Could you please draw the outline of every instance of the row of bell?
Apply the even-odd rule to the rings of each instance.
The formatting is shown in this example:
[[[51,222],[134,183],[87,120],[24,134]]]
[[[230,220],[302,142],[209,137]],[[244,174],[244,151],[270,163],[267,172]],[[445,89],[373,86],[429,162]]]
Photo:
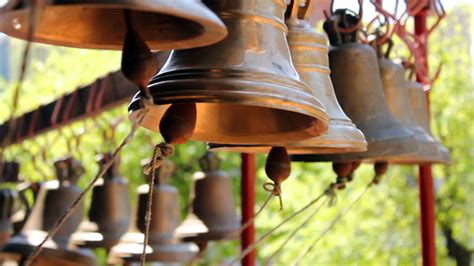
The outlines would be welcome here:
[[[153,206],[147,254],[147,261],[187,263],[196,258],[199,248],[193,242],[200,244],[210,241],[233,239],[239,235],[240,221],[236,213],[230,178],[219,169],[221,161],[213,154],[209,153],[199,160],[203,171],[193,174],[194,191],[191,208],[186,219],[180,225],[180,219],[177,189],[166,182],[173,172],[174,166],[172,162],[166,161],[156,171],[155,191],[153,195]],[[113,166],[94,187],[92,193],[92,200],[87,221],[82,221],[83,203],[76,209],[71,216],[52,238],[45,245],[36,263],[40,265],[96,265],[95,257],[90,249],[104,248],[108,251],[110,263],[125,263],[139,261],[143,246],[145,217],[148,193],[148,185],[143,185],[138,188],[138,200],[136,217],[132,223],[128,181],[118,173],[118,165],[116,161]],[[6,197],[4,193],[0,193],[0,202],[4,216],[0,217],[0,225],[10,225],[0,227],[2,237],[0,259],[7,261],[15,261],[21,263],[43,239],[54,224],[81,192],[75,183],[83,172],[82,167],[72,157],[55,162],[58,180],[45,182],[41,186],[37,195],[33,209],[22,229],[10,238],[12,232],[11,219],[13,197]],[[101,166],[110,161],[110,155],[106,154],[101,161]]]
[[[266,151],[272,146],[286,146],[291,154],[317,154],[317,156],[295,156],[294,159],[326,161],[383,160],[398,163],[447,162],[450,158],[435,140],[414,120],[410,105],[402,70],[386,59],[377,60],[374,51],[369,47],[356,42],[355,34],[339,33],[338,28],[356,22],[358,18],[337,11],[325,25],[333,47],[329,52],[328,63],[326,39],[313,31],[305,19],[310,15],[312,0],[302,4],[294,0],[288,9],[285,0],[245,1],[204,1],[205,5],[198,1],[189,0],[178,3],[167,1],[140,4],[136,0],[113,5],[106,1],[97,0],[90,4],[72,1],[66,5],[59,1],[54,1],[38,6],[40,17],[33,40],[40,42],[86,48],[118,48],[124,42],[127,26],[131,23],[144,41],[153,49],[175,49],[157,75],[150,82],[149,89],[155,103],[140,125],[158,132],[161,118],[171,104],[196,103],[196,124],[191,139],[214,143],[210,147],[219,150],[248,151],[255,152]],[[28,31],[28,9],[24,1],[16,1],[3,7],[0,12],[1,31],[25,39]],[[136,120],[143,108],[140,102],[143,95],[138,92],[129,106],[131,120]]]

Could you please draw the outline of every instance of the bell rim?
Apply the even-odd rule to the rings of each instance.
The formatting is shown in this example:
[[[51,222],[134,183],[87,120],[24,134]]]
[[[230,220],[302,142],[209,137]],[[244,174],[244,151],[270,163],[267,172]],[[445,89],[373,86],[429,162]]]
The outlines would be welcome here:
[[[201,10],[197,11],[189,12],[184,11],[175,7],[174,1],[159,1],[159,4],[154,4],[156,9],[152,9],[148,6],[137,4],[137,1],[125,0],[121,0],[121,3],[111,3],[104,0],[96,0],[101,3],[93,4],[78,0],[67,1],[68,6],[76,5],[85,6],[89,5],[95,8],[102,6],[106,6],[116,9],[127,9],[149,13],[162,14],[173,17],[196,24],[201,28],[198,35],[193,34],[187,39],[177,40],[165,43],[160,43],[160,40],[155,40],[155,43],[145,40],[151,50],[186,49],[211,45],[224,39],[228,33],[227,28],[220,18],[200,1],[190,0],[199,6]],[[24,40],[28,40],[28,32],[17,30],[11,23],[15,17],[22,16],[29,16],[28,11],[24,6],[13,10],[6,10],[7,6],[0,10],[0,31],[9,36]],[[123,47],[123,42],[114,44],[95,44],[76,41],[55,40],[51,38],[45,38],[33,36],[32,41],[45,44],[74,48],[89,49],[114,50],[121,50]],[[62,0],[53,0],[62,4]],[[49,3],[46,5],[55,5],[55,3]]]
[[[147,252],[146,256],[148,262],[152,261],[185,263],[190,262],[198,253],[199,249],[194,243],[186,242],[182,242],[178,243],[168,243],[154,244],[156,245],[149,244],[148,247],[152,248],[152,253]],[[120,260],[133,262],[134,261],[140,261],[142,250],[143,243],[120,243],[111,248],[108,260]],[[168,249],[174,248],[181,248],[181,251],[174,252],[171,250],[165,250]],[[123,249],[129,250],[129,252],[120,252],[116,251],[120,247]],[[138,246],[137,253],[130,252],[133,248]],[[153,249],[158,247],[158,249]]]

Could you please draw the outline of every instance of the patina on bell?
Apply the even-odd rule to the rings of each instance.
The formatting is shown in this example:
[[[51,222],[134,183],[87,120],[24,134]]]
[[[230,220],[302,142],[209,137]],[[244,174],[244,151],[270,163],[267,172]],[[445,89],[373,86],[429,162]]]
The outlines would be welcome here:
[[[409,98],[414,112],[414,116],[417,122],[429,135],[436,143],[437,148],[435,153],[433,154],[436,159],[432,161],[433,163],[450,164],[452,161],[451,156],[448,149],[440,143],[434,139],[431,131],[429,110],[428,110],[426,94],[421,83],[414,81],[409,80],[407,84],[408,89],[409,93]]]
[[[48,181],[42,184],[31,214],[22,230],[19,234],[12,237],[5,246],[0,254],[0,258],[22,262],[40,244],[47,235],[47,231],[51,229],[57,221],[68,209],[81,193],[81,189],[76,184],[77,180],[84,171],[77,161],[71,158],[55,161],[55,166],[58,180]],[[77,229],[81,221],[83,214],[83,203],[81,202],[66,221],[58,230],[55,235],[44,244],[43,249],[35,261],[34,265],[97,265],[96,259],[91,250],[85,249],[73,249],[70,245],[70,237]]]
[[[292,58],[293,63],[302,81],[311,87],[312,93],[318,97],[323,103],[330,118],[328,131],[325,135],[298,142],[283,143],[279,146],[284,146],[290,154],[321,153],[335,153],[365,151],[367,147],[364,135],[352,122],[345,114],[339,105],[335,95],[333,86],[330,77],[327,40],[325,36],[314,31],[311,25],[306,21],[306,17],[311,9],[311,4],[315,1],[310,1],[304,6],[300,6],[298,1],[293,1],[292,8],[286,12],[291,15],[285,20],[289,30],[287,38]],[[271,146],[265,145],[237,145],[215,144],[210,143],[209,148],[214,151],[230,151],[252,153],[267,153],[271,148]]]
[[[379,61],[380,73],[382,78],[384,90],[389,108],[392,114],[397,118],[414,133],[417,144],[415,153],[403,155],[397,157],[390,160],[389,163],[406,164],[433,163],[439,161],[436,155],[438,152],[438,148],[437,143],[416,121],[408,89],[408,84],[404,77],[404,69],[402,65],[394,63],[393,61],[387,58],[380,58]]]
[[[276,144],[292,140],[297,141],[324,134],[327,130],[328,118],[323,105],[307,85],[301,82],[291,60],[286,37],[287,28],[283,21],[286,4],[284,0],[270,0],[252,1],[237,0],[233,1],[208,1],[208,6],[216,12],[228,27],[229,35],[222,41],[210,46],[194,49],[173,51],[167,63],[152,80],[149,86],[155,105],[150,108],[140,126],[159,132],[160,119],[171,103],[195,103],[197,112],[196,117],[196,125],[191,139],[216,143],[237,144]],[[142,96],[139,92],[129,105],[130,119],[136,120],[141,109],[140,102]]]
[[[108,250],[113,246],[118,243],[121,237],[127,230],[129,225],[131,213],[128,180],[120,175],[119,168],[119,159],[117,157],[114,163],[106,172],[103,178],[99,179],[94,186],[92,192],[92,199],[88,215],[90,219],[82,222],[78,231],[72,237],[74,244],[78,246],[90,248],[104,248]],[[112,155],[107,153],[103,155],[99,162],[102,169],[106,163],[110,162]]]
[[[134,29],[146,42],[151,49],[161,50],[180,49],[205,46],[221,40],[226,37],[227,31],[222,21],[199,0],[158,0],[154,1],[120,0],[115,1],[105,0],[58,0],[38,1],[16,0],[8,3],[0,9],[0,31],[8,35],[22,39],[27,39],[31,11],[29,6],[31,2],[37,2],[39,16],[33,37],[33,41],[42,43],[81,48],[110,49],[122,50],[126,31],[125,11],[129,12],[131,21]]]
[[[376,53],[372,47],[357,42],[357,32],[347,33],[340,32],[337,27],[353,27],[359,19],[348,13],[344,13],[348,10],[336,10],[333,17],[324,23],[324,28],[327,32],[332,46],[329,53],[329,58],[331,73],[331,79],[334,85],[337,98],[343,110],[356,125],[363,132],[368,143],[368,148],[366,152],[355,153],[320,155],[296,155],[291,158],[295,161],[382,161],[399,156],[412,153],[416,143],[413,132],[392,115],[388,108],[379,71]]]
[[[192,201],[191,208],[187,217],[183,222],[176,230],[176,235],[181,238],[187,241],[211,241],[229,239],[239,237],[240,221],[237,215],[232,190],[232,184],[228,175],[220,169],[221,162],[217,155],[207,152],[199,161],[202,171],[194,173],[193,178],[193,193],[191,196]]]
[[[180,222],[180,217],[178,201],[178,191],[174,186],[167,184],[166,181],[173,172],[174,166],[172,162],[168,160],[164,160],[161,166],[156,170],[154,191],[152,201],[152,213],[149,234],[149,241],[146,250],[146,262],[180,263],[184,264],[189,263],[197,255],[199,248],[193,243],[183,243],[178,239],[174,237],[174,233]],[[149,187],[146,183],[138,187],[137,191],[138,195],[138,200],[136,222],[136,226],[140,232],[131,230],[122,237],[119,243],[112,248],[109,254],[109,262],[114,263],[131,263],[140,261],[143,246],[145,226],[145,220]]]

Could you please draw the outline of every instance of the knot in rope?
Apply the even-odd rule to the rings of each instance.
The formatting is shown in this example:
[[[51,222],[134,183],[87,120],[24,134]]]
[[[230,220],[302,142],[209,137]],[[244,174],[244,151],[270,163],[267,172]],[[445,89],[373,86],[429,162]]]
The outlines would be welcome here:
[[[174,147],[172,144],[164,143],[166,142],[162,142],[158,144],[155,147],[152,159],[149,164],[144,167],[143,171],[145,175],[149,175],[152,171],[160,167],[164,159],[172,155],[174,151]]]
[[[280,211],[283,210],[283,204],[281,195],[282,191],[281,192],[281,187],[280,183],[276,183],[266,182],[263,185],[264,190],[265,190],[271,193],[271,195],[276,196],[279,198],[280,207]]]
[[[339,185],[336,183],[331,183],[329,187],[325,190],[324,194],[328,197],[328,204],[329,206],[333,206],[337,203],[337,199],[336,188],[338,188]]]

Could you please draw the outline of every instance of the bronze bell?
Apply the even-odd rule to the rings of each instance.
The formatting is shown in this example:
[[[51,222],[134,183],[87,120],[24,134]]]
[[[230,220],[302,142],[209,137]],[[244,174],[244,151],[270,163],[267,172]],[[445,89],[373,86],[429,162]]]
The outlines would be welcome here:
[[[417,143],[417,150],[415,153],[399,156],[390,160],[390,163],[407,164],[431,163],[438,162],[436,156],[438,148],[436,141],[416,122],[415,116],[413,111],[407,86],[408,84],[404,77],[404,69],[402,65],[396,64],[388,58],[380,58],[379,61],[380,71],[389,108],[392,113],[397,118],[414,132]]]
[[[166,183],[173,171],[174,167],[173,163],[168,160],[164,160],[160,168],[156,169],[156,178],[154,192],[152,202],[152,212],[146,260],[150,262],[179,263],[189,263],[197,254],[199,250],[195,244],[191,243],[181,243],[180,240],[174,237],[174,232],[180,222],[180,217],[178,201],[178,193],[175,187]],[[119,243],[112,248],[109,254],[109,261],[128,263],[139,261],[142,251],[145,227],[145,220],[148,194],[149,188],[147,184],[137,187],[138,199],[136,221],[136,226],[141,233],[131,230],[123,236]]]
[[[78,162],[71,158],[67,158],[55,162],[56,173],[58,180],[44,182],[41,187],[31,214],[21,232],[10,239],[3,249],[0,257],[21,262],[41,243],[47,234],[47,231],[51,229],[57,221],[66,211],[82,191],[76,184],[77,179],[82,175],[83,169]],[[95,255],[89,249],[72,249],[69,244],[70,237],[76,230],[81,222],[83,211],[83,204],[80,203],[63,225],[58,230],[55,235],[44,244],[44,248],[35,261],[35,265],[97,265]]]
[[[331,79],[334,85],[337,98],[344,111],[364,134],[368,143],[368,148],[367,152],[323,155],[298,155],[291,158],[295,161],[357,161],[361,160],[376,161],[381,161],[407,154],[412,153],[416,143],[413,133],[390,113],[384,93],[382,82],[380,76],[376,53],[372,47],[357,42],[356,32],[348,33],[343,33],[337,28],[343,26],[352,27],[357,23],[358,18],[350,14],[345,10],[336,10],[333,17],[324,23],[324,28],[328,34],[332,47],[329,53],[329,58],[331,73]]]
[[[282,143],[290,154],[320,153],[335,153],[363,151],[367,150],[367,145],[364,135],[352,122],[345,114],[339,105],[335,95],[333,86],[329,76],[330,72],[328,58],[328,52],[327,39],[321,34],[314,31],[311,25],[307,22],[306,17],[311,10],[311,4],[315,1],[310,1],[305,6],[301,6],[299,1],[293,1],[291,8],[286,13],[291,15],[285,20],[289,30],[287,38],[292,58],[293,63],[302,81],[310,86],[313,94],[317,96],[323,103],[330,118],[328,131],[325,135],[298,142]],[[249,153],[255,153],[257,152],[266,153],[270,150],[271,146],[265,145],[237,145],[215,144],[210,143],[209,148],[214,151],[233,151]]]
[[[27,39],[30,15],[30,2],[36,2],[39,18],[34,32],[33,41],[42,43],[81,48],[108,49],[122,49],[127,28],[126,24],[125,13],[128,12],[133,27],[146,42],[151,49],[160,50],[180,49],[204,46],[217,42],[225,38],[227,31],[222,21],[199,0],[182,0],[178,1],[170,0],[149,1],[123,0],[114,1],[106,0],[71,0],[67,1],[61,0],[38,1],[16,0],[8,3],[0,9],[0,31],[8,35],[22,39]]]
[[[209,7],[217,13],[227,26],[229,34],[223,41],[203,48],[173,51],[167,63],[152,80],[149,86],[155,105],[150,108],[141,125],[158,133],[160,121],[169,104],[178,103],[196,103],[196,124],[191,139],[217,143],[240,144],[272,144],[285,142],[289,140],[297,141],[324,134],[327,130],[328,118],[323,105],[312,92],[310,88],[299,80],[299,76],[291,62],[290,54],[285,36],[287,29],[283,21],[286,4],[284,0],[270,0],[252,1],[237,0],[233,1],[207,1]],[[140,108],[140,99],[142,95],[137,93],[129,106],[130,118],[136,121]]]
[[[199,160],[202,171],[194,173],[193,178],[193,194],[191,195],[192,203],[188,216],[176,231],[177,236],[189,241],[209,241],[216,240],[231,239],[239,236],[240,222],[236,212],[232,189],[232,184],[230,179],[227,174],[220,169],[221,160],[215,154],[208,152]]]
[[[435,158],[437,158],[431,162],[437,163],[448,164],[452,162],[451,156],[448,149],[441,144],[433,138],[431,131],[429,114],[426,95],[424,90],[422,84],[410,80],[407,84],[408,89],[409,93],[410,102],[414,112],[414,116],[417,122],[424,130],[436,143],[437,150],[434,154]]]
[[[104,248],[108,250],[113,246],[118,243],[122,235],[127,231],[130,220],[131,210],[129,192],[128,180],[120,175],[119,170],[119,160],[118,156],[114,163],[105,174],[103,178],[98,181],[94,186],[92,192],[92,199],[89,211],[89,220],[81,223],[79,230],[72,237],[75,244],[82,247],[93,248]],[[99,162],[102,167],[111,160],[112,155],[107,153],[103,155]]]

